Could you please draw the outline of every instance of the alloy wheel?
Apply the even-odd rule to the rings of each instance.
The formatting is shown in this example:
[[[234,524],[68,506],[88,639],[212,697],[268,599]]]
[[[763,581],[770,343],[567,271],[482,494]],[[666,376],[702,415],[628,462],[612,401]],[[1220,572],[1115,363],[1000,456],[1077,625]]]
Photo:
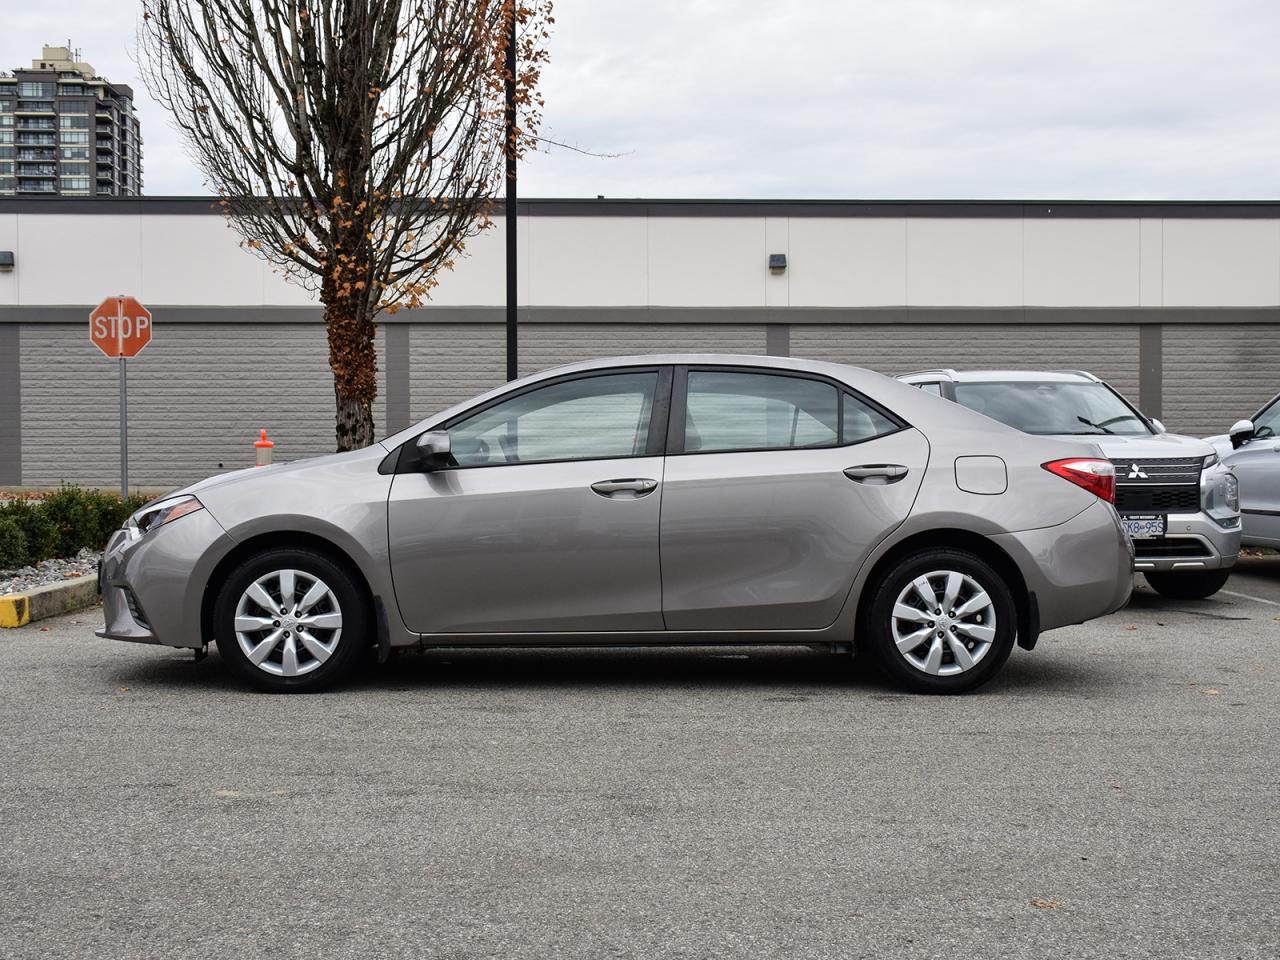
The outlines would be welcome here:
[[[938,676],[952,676],[972,670],[991,650],[996,636],[996,616],[994,603],[988,593],[972,576],[952,570],[938,570],[916,577],[902,589],[895,602],[891,616],[892,637],[899,653],[907,663],[923,673]]]
[[[327,584],[314,575],[295,569],[283,569],[270,572],[258,578],[244,590],[235,609],[234,626],[236,640],[249,662],[265,673],[285,677],[301,676],[320,668],[336,651],[342,632],[343,617],[336,595]]]

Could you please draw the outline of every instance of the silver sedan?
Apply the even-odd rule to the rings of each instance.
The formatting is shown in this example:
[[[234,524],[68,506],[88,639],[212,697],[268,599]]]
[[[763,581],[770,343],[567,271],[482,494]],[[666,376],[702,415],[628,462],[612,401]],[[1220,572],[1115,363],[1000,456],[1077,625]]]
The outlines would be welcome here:
[[[142,508],[111,540],[103,563],[104,637],[203,650],[211,640],[238,675],[266,691],[313,691],[345,678],[363,656],[385,659],[391,649],[467,645],[802,644],[869,657],[910,690],[953,693],[974,688],[996,674],[1016,644],[1031,650],[1042,631],[1110,613],[1128,601],[1133,554],[1113,509],[1114,473],[1109,461],[1079,444],[1032,437],[877,373],[832,363],[746,356],[667,355],[597,360],[539,373],[467,401],[360,451],[217,476]]]

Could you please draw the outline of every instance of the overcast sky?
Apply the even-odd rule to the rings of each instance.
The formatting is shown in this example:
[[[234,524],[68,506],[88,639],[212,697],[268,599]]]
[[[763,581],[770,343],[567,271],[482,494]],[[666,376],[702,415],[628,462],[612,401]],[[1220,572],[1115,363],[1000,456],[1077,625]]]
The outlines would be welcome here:
[[[1280,198],[1280,3],[1269,0],[650,0],[557,0],[551,64],[545,75],[545,135],[622,157],[604,160],[559,150],[536,156],[521,168],[521,193],[527,196],[934,198]],[[73,43],[104,76],[135,85],[144,140],[146,194],[207,193],[161,109],[144,94],[131,59],[135,23],[128,0],[47,0],[40,4],[6,4],[0,66],[17,66],[39,56],[41,43]]]

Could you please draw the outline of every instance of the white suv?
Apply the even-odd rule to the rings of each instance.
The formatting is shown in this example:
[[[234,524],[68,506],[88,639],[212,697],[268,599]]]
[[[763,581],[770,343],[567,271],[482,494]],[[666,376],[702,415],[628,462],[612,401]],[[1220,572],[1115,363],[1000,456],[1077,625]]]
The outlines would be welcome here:
[[[1159,421],[1148,419],[1108,384],[1084,371],[939,370],[902,375],[899,379],[1030,434],[1085,441],[1101,449],[1116,469],[1116,508],[1135,548],[1135,569],[1143,572],[1151,587],[1164,596],[1187,599],[1206,598],[1225,586],[1242,540],[1237,478],[1212,445],[1200,439],[1168,433]]]

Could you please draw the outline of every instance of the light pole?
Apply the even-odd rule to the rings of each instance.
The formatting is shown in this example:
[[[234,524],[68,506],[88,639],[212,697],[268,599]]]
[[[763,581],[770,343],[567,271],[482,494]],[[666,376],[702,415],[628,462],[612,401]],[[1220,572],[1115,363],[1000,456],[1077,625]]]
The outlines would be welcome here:
[[[508,0],[508,34],[505,61],[505,74],[506,201],[505,206],[506,236],[506,362],[508,382],[518,378],[517,284],[517,210],[516,105],[516,75],[517,61],[516,52],[517,30],[516,6],[519,0]]]

